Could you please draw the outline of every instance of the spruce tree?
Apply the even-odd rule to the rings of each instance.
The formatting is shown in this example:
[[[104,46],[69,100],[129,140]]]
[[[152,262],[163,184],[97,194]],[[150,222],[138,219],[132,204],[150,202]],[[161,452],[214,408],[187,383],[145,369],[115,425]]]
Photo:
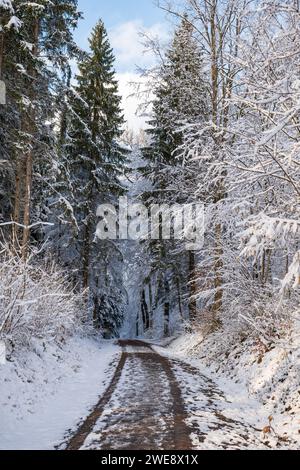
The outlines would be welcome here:
[[[116,203],[118,198],[124,191],[120,183],[120,177],[123,172],[126,156],[118,142],[122,132],[123,118],[120,107],[121,99],[118,93],[118,86],[114,69],[114,57],[103,22],[99,21],[93,30],[90,39],[90,52],[79,64],[79,72],[76,85],[69,104],[70,112],[67,135],[67,162],[72,182],[71,187],[75,218],[78,232],[74,242],[70,237],[70,246],[78,271],[78,279],[83,289],[89,289],[89,298],[94,320],[97,325],[115,333],[119,325],[122,314],[121,299],[122,295],[120,270],[113,270],[111,266],[120,262],[120,252],[112,242],[95,240],[97,205],[105,203]]]
[[[13,177],[14,168],[13,151],[13,146],[16,135],[15,134],[18,127],[18,111],[12,98],[13,93],[16,97],[20,81],[17,76],[16,69],[16,51],[20,49],[19,30],[21,25],[14,9],[12,1],[7,0],[0,2],[0,79],[2,83],[1,90],[4,95],[0,101],[0,222],[6,222],[10,220],[12,209],[12,195],[14,186]],[[7,235],[8,230],[5,230],[5,235]]]
[[[191,187],[191,180],[196,176],[191,169],[186,167],[185,161],[181,156],[181,148],[184,142],[185,128],[199,122],[204,122],[207,116],[207,91],[202,54],[198,44],[193,36],[193,28],[186,15],[177,29],[170,49],[166,52],[166,57],[160,71],[160,79],[156,88],[153,115],[148,132],[151,137],[151,145],[143,151],[148,162],[147,173],[152,181],[154,191],[144,195],[149,202],[157,204],[194,203],[194,195],[184,189]],[[150,242],[149,248],[152,254],[152,275],[156,274],[159,296],[163,299],[164,331],[165,335],[169,334],[170,310],[176,307],[183,316],[182,297],[186,295],[193,297],[195,286],[193,280],[195,269],[195,256],[193,252],[183,254],[182,245],[176,241],[161,241]],[[194,320],[196,313],[196,305],[193,299],[189,306],[189,319]],[[186,279],[190,279],[191,283],[187,289]]]
[[[21,251],[24,258],[26,258],[31,241],[42,239],[43,234],[41,230],[30,231],[29,226],[40,221],[46,210],[44,193],[47,186],[47,180],[56,166],[56,137],[54,127],[60,104],[55,98],[61,85],[61,77],[69,66],[69,61],[79,53],[73,39],[73,31],[80,16],[77,10],[77,0],[51,1],[41,0],[30,2],[15,0],[13,4],[13,19],[9,23],[9,27],[4,28],[4,39],[1,33],[2,67],[2,76],[7,88],[7,106],[1,110],[0,118],[6,127],[4,147],[9,155],[10,171],[6,178],[11,188],[8,204],[10,214],[4,216],[15,224],[13,230],[13,244],[16,251]]]

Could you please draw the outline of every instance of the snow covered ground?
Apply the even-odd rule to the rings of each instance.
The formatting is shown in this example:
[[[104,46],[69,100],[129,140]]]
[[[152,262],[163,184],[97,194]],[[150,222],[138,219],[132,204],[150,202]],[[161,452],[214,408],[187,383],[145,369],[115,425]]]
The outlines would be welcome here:
[[[45,450],[52,449],[61,444],[68,435],[78,427],[79,421],[85,418],[96,403],[112,377],[120,355],[120,348],[109,341],[82,338],[72,338],[65,346],[47,345],[45,349],[42,344],[37,342],[33,351],[16,355],[13,362],[8,362],[0,367],[0,450]]]
[[[289,350],[277,347],[261,356],[252,344],[245,342],[231,349],[229,353],[217,353],[219,348],[215,334],[204,340],[199,333],[184,335],[170,343],[166,341],[152,348],[169,358],[178,381],[185,404],[188,417],[188,426],[194,430],[192,438],[195,449],[245,448],[268,449],[300,449],[300,377],[299,348]],[[121,354],[120,348],[111,341],[75,337],[60,347],[54,344],[45,346],[39,342],[35,342],[32,351],[15,353],[13,361],[0,366],[0,450],[32,450],[64,448],[64,442],[78,429],[78,425],[88,416],[111,381]],[[121,400],[132,397],[121,381],[119,389]],[[129,346],[125,350],[129,353],[146,352],[143,346],[131,350]],[[131,376],[126,382],[141,386],[140,380]],[[152,377],[149,381],[152,385],[159,377]],[[134,374],[139,373],[139,367],[134,367]],[[147,384],[140,387],[143,391],[147,389]]]
[[[300,352],[299,348],[284,349],[278,346],[261,357],[253,345],[243,343],[225,354],[217,353],[218,347],[217,338],[212,335],[204,341],[199,333],[184,335],[172,342],[167,349],[158,347],[157,351],[172,358],[176,357],[198,368],[200,372],[213,380],[226,397],[222,413],[227,419],[242,420],[258,430],[267,429],[270,424],[272,428],[270,433],[260,435],[261,442],[272,448],[283,448],[300,449]],[[193,396],[191,407],[197,403],[197,397]],[[271,423],[268,418],[272,417]],[[185,382],[183,377],[181,383]]]

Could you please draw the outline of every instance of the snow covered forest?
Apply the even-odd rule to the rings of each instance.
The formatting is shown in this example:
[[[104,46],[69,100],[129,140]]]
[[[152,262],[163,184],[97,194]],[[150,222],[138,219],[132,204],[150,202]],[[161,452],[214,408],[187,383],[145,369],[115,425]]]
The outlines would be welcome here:
[[[89,51],[84,50],[74,41],[74,32],[81,18],[77,0],[0,0],[0,341],[5,345],[9,374],[0,364],[0,386],[21,367],[25,377],[31,359],[22,363],[21,355],[34,353],[42,358],[46,350],[60,351],[68,370],[71,355],[82,354],[89,375],[88,358],[101,359],[89,338],[96,338],[99,343],[120,338],[154,341],[166,346],[165,339],[176,338],[167,354],[181,354],[202,362],[211,373],[244,385],[250,394],[263,404],[264,435],[268,435],[268,447],[299,447],[300,373],[300,0],[189,0],[157,2],[168,18],[172,31],[168,45],[159,44],[155,37],[143,39],[156,58],[156,65],[141,71],[143,87],[132,87],[142,103],[140,111],[147,115],[147,129],[138,134],[126,127],[115,69],[115,57],[104,22],[96,19],[89,38]],[[205,208],[205,234],[203,247],[187,251],[185,242],[172,239],[102,240],[97,237],[97,207],[102,204],[118,205],[119,198],[126,196],[131,203],[166,206],[203,203]],[[44,367],[48,382],[56,375]],[[13,445],[0,438],[0,445]],[[11,385],[9,395],[18,388]]]

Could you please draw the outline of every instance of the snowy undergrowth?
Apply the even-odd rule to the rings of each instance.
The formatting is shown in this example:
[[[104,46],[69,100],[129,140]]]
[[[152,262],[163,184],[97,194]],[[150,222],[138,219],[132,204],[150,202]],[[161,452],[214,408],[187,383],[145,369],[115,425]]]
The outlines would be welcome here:
[[[71,431],[76,430],[79,422],[87,416],[89,412],[95,405],[108,384],[114,372],[119,356],[119,348],[111,342],[98,339],[73,337],[64,344],[51,343],[46,345],[41,340],[35,340],[30,350],[23,350],[15,354],[11,360],[4,365],[0,365],[0,450],[34,450],[53,449],[67,438]]]
[[[88,318],[84,292],[76,292],[65,272],[61,271],[55,264],[50,261],[41,263],[31,255],[25,262],[18,256],[13,254],[7,246],[0,245],[0,340],[5,342],[8,356],[13,356],[16,351],[23,348],[30,350],[31,346],[35,339],[43,340],[47,343],[54,341],[59,343],[75,334],[90,330]]]
[[[63,442],[68,430],[76,430],[79,421],[87,416],[90,409],[94,407],[114,372],[114,367],[109,365],[118,359],[118,347],[109,342],[104,341],[95,334],[89,319],[85,292],[76,292],[66,273],[62,271],[51,261],[41,261],[32,254],[25,262],[18,256],[12,253],[7,246],[0,245],[0,337],[1,345],[6,357],[6,363],[0,364],[0,449],[52,449]]]
[[[225,337],[224,330],[204,338],[200,333],[182,335],[168,347],[168,352],[192,363],[211,376],[219,386],[221,390],[225,391],[230,400],[237,405],[237,409],[247,408],[247,401],[253,406],[253,398],[257,403],[251,423],[261,429],[269,424],[268,417],[273,416],[271,433],[264,437],[274,445],[290,446],[292,448],[300,448],[300,351],[299,326],[295,326],[294,333],[289,340],[281,344],[273,345],[269,352],[262,351],[261,346],[255,340],[233,341]],[[227,348],[223,345],[227,340]]]

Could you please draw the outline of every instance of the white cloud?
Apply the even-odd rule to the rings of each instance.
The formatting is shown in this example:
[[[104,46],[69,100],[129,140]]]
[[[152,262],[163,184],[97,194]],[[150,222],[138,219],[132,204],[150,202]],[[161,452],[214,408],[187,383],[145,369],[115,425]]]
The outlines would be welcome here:
[[[154,65],[156,60],[154,53],[146,49],[144,43],[145,37],[157,40],[163,44],[169,40],[170,34],[165,24],[160,23],[156,23],[149,27],[145,26],[142,20],[134,20],[116,26],[109,31],[109,36],[111,44],[114,49],[116,57],[116,63],[118,72],[117,77],[119,81],[119,91],[122,96],[122,105],[125,117],[129,127],[137,131],[142,128],[146,128],[146,122],[150,119],[146,116],[140,116],[139,107],[145,100],[145,96],[142,97],[134,95],[135,89],[131,85],[132,82],[141,84],[141,89],[146,89],[146,80],[140,77],[136,71],[137,67],[150,67]]]
[[[147,37],[156,38],[161,41],[164,42],[168,40],[169,35],[165,25],[160,23],[156,23],[149,27],[145,26],[142,20],[134,20],[119,25],[113,28],[109,31],[109,35],[112,47],[114,48],[119,68],[125,71],[134,71],[138,65],[138,67],[151,66],[154,62],[154,55],[152,52],[146,51],[141,33],[145,34]]]
[[[137,73],[129,72],[121,73],[116,75],[119,82],[119,93],[122,97],[122,107],[124,111],[124,116],[128,124],[129,128],[137,131],[142,128],[145,128],[148,117],[145,115],[140,116],[141,112],[139,108],[145,99],[145,96],[139,96],[136,92],[136,87],[132,84],[139,84],[140,92],[145,92],[147,87],[146,80],[140,77]]]

